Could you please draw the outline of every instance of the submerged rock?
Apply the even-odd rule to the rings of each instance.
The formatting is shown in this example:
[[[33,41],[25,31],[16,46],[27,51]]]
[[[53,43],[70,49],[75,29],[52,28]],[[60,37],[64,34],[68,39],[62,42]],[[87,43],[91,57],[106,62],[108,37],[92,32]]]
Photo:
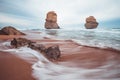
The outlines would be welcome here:
[[[24,45],[28,45],[32,43],[33,43],[33,42],[24,38],[15,38],[11,41],[11,45],[16,48],[26,46]]]
[[[85,25],[86,29],[92,29],[97,28],[98,24],[98,23],[94,17],[95,16],[88,16],[90,17],[86,18],[86,22]]]
[[[49,11],[51,12],[48,12],[46,17],[45,28],[48,29],[59,29],[60,28],[57,23],[57,14],[53,11]]]
[[[30,47],[32,49],[37,50],[41,52],[45,52],[46,49],[44,45],[35,43],[30,43],[28,47]]]
[[[32,43],[27,47],[31,47],[29,48],[42,52],[40,53],[44,53],[45,56],[49,59],[54,60],[58,60],[56,59],[60,58],[60,54],[61,56],[58,44],[57,46],[55,45],[51,46],[47,48],[43,45],[42,44]]]
[[[26,46],[27,46],[32,49],[38,51],[42,53],[49,59],[54,60],[58,60],[56,59],[60,58],[61,55],[60,50],[58,45],[54,45],[47,48],[42,44],[38,44],[35,42],[31,42],[33,41],[23,38],[15,38],[11,41],[11,45],[15,48]]]
[[[9,26],[2,28],[0,31],[0,35],[26,35],[23,33],[11,26]]]
[[[59,57],[60,59],[61,53],[58,45],[53,45],[55,46],[52,46],[46,49],[46,54],[48,57],[49,58],[55,60],[57,60]]]

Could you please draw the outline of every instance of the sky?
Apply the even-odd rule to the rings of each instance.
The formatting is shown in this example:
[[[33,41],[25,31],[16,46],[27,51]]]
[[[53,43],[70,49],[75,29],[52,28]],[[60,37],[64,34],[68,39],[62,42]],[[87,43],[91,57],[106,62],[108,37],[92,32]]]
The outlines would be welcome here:
[[[99,26],[104,27],[102,26],[110,27],[111,26],[115,27],[119,27],[120,29],[120,10],[119,12],[120,4],[120,0],[0,0],[0,27],[2,27],[10,25],[18,28],[27,29],[44,28],[44,25],[47,12],[51,11],[55,11],[57,14],[58,21],[58,25],[63,28],[71,28],[74,26],[78,26],[83,27],[85,22],[86,17],[90,16],[94,16],[96,19],[98,23],[99,21]]]

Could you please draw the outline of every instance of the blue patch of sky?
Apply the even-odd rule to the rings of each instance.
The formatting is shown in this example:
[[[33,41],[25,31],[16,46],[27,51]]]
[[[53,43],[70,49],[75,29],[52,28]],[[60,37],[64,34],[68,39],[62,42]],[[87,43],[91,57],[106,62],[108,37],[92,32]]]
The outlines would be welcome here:
[[[118,19],[115,19],[104,21],[99,22],[99,25],[102,29],[103,27],[110,28],[120,28],[120,18],[116,18]]]
[[[23,20],[25,20],[33,22],[34,23],[30,23],[33,25],[27,25],[23,26],[21,22],[21,24],[8,23],[4,23],[0,22],[0,26],[1,28],[5,26],[12,26],[16,27],[20,29],[20,28],[23,29],[38,28],[39,26],[35,25],[40,23],[38,22],[40,22],[38,18],[37,18],[33,15],[29,13],[29,10],[28,12],[25,8],[24,10],[25,5],[25,1],[27,0],[23,1],[25,0],[22,1],[18,0],[9,0],[11,1],[5,0],[0,0],[0,13],[8,16],[12,18]]]
[[[16,0],[14,3],[14,0],[13,1],[1,0],[0,1],[0,11],[1,13],[5,13],[14,15],[28,18],[36,17],[30,14],[28,14],[30,13],[25,10],[21,8],[22,4],[24,1],[23,2],[19,0]],[[22,5],[25,6],[25,4]]]

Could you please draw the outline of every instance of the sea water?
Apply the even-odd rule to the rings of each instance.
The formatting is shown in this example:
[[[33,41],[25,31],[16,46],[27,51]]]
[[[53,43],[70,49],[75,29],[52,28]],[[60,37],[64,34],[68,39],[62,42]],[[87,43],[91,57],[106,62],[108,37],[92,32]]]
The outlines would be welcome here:
[[[44,34],[41,35],[43,35],[50,38],[57,39],[72,40],[82,45],[90,46],[94,47],[107,48],[112,48],[118,50],[120,50],[120,29],[64,29],[54,30],[56,29],[49,30],[41,29],[43,30],[39,30]]]

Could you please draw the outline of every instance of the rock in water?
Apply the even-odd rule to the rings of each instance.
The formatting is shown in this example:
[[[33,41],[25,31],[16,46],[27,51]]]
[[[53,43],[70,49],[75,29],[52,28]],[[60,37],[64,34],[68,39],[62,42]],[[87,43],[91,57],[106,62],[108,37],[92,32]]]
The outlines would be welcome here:
[[[45,52],[46,49],[44,45],[40,44],[32,43],[30,43],[28,47],[30,47],[32,49],[37,50],[41,52]]]
[[[94,17],[95,16],[88,16],[90,17],[86,18],[86,22],[85,25],[86,29],[92,29],[97,28],[98,24],[98,23]]]
[[[46,54],[49,59],[57,60],[59,57],[60,59],[61,53],[58,45],[53,45],[55,46],[52,46],[46,49]]]
[[[23,38],[14,38],[11,42],[11,46],[13,46],[15,48],[26,46],[34,50],[38,51],[42,53],[44,53],[44,54],[48,59],[53,60],[57,60],[59,57],[60,59],[61,53],[58,45],[54,45],[47,48],[42,44],[38,44],[35,42],[31,42],[33,41]]]
[[[16,48],[20,47],[31,44],[32,42],[33,44],[33,42],[24,38],[15,38],[11,41],[11,45]]]
[[[23,33],[11,26],[9,26],[2,28],[0,31],[0,35],[26,35]]]
[[[47,13],[46,21],[45,24],[45,28],[48,29],[59,29],[60,28],[57,23],[57,14],[53,11],[51,11]]]

